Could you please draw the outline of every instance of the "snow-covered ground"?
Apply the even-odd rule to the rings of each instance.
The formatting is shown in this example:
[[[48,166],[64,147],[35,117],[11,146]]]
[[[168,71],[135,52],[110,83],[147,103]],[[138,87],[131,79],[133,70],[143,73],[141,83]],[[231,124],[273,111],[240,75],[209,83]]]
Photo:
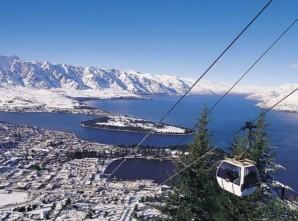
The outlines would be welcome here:
[[[37,109],[46,110],[50,111],[56,109],[72,109],[79,106],[79,102],[72,98],[63,95],[63,94],[53,91],[45,89],[40,89],[20,87],[0,87],[0,110],[27,109]]]
[[[266,108],[270,107],[282,99],[292,91],[298,88],[298,83],[296,84],[286,84],[278,87],[260,88],[247,97],[251,99],[259,101],[258,106],[262,108]],[[298,91],[297,91],[287,98],[274,108],[276,110],[287,111],[298,112]]]
[[[25,202],[26,201],[28,196],[27,193],[23,192],[15,192],[9,193],[2,191],[0,193],[0,207],[12,204]]]
[[[148,121],[141,119],[126,117],[127,116],[114,115],[116,116],[111,116],[102,118],[97,120],[93,120],[85,122],[84,123],[85,126],[91,126],[103,128],[124,130],[143,131],[148,131],[153,130],[154,133],[162,133],[169,134],[167,133],[176,134],[182,134],[186,133],[186,129],[174,126],[163,124],[158,124]],[[100,119],[105,119],[103,120]]]
[[[103,89],[105,90],[91,89],[82,90],[70,89],[66,89],[68,90],[62,89],[54,89],[50,90],[53,92],[57,92],[62,95],[73,98],[93,98],[102,99],[121,98],[141,98],[141,96],[137,94],[134,94],[130,92],[123,90]]]
[[[94,67],[89,67],[75,66],[64,64],[52,64],[48,62],[35,62],[25,61],[15,56],[0,56],[0,110],[26,109],[30,109],[42,111],[49,111],[65,109],[73,110],[81,107],[79,102],[75,99],[76,97],[106,99],[110,98],[129,97],[139,97],[144,94],[181,94],[188,90],[195,81],[192,79],[184,78],[168,75],[161,75],[137,72],[132,70],[124,71],[113,69],[102,69]],[[245,85],[237,86],[230,93],[243,94],[247,95],[249,99],[253,99],[259,101],[258,106],[265,108],[269,107],[292,90],[298,87],[298,83],[282,85],[278,87],[262,87]],[[229,84],[202,79],[191,91],[192,94],[223,94],[230,88]],[[297,93],[288,98],[275,108],[276,110],[291,111],[298,111],[298,96]]]
[[[0,87],[0,110],[5,111],[21,110],[42,111],[51,111],[68,110],[72,111],[73,109],[81,107],[83,105],[75,98],[79,97],[88,98],[95,98],[104,99],[126,97],[138,98],[141,96],[130,93],[126,91],[113,92],[109,89],[101,91],[97,90],[87,89],[89,90],[77,90],[71,89],[67,90],[57,89],[46,89],[30,88],[18,86],[13,87],[9,86],[10,87],[4,86],[6,87]]]
[[[90,89],[82,90],[68,89],[70,90],[60,89],[44,89],[30,88],[19,86],[9,86],[1,87],[0,85],[0,110],[5,111],[20,110],[31,109],[29,110],[50,111],[63,110],[67,109],[71,111],[76,108],[79,108],[83,105],[76,99],[77,97],[84,98],[96,98],[101,99],[120,98],[124,97],[129,98],[141,98],[141,96],[130,92],[121,90],[116,91],[112,89],[98,90]],[[248,99],[258,100],[257,105],[262,108],[267,108],[271,106],[275,103],[280,100],[293,90],[298,88],[298,84],[286,84],[278,87],[270,87],[244,86],[238,87],[231,92],[233,93],[246,95]],[[273,109],[277,110],[298,112],[298,91],[297,91]],[[215,92],[210,88],[200,86],[201,88],[193,92],[195,94],[209,94],[213,93],[220,94],[224,93],[219,90]],[[224,91],[224,87],[220,90]]]

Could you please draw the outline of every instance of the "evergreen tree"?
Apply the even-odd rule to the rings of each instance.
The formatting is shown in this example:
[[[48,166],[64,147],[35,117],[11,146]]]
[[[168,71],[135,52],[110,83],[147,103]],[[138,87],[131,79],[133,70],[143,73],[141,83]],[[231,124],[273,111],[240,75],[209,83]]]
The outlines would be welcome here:
[[[210,137],[207,127],[208,123],[207,109],[205,109],[201,115],[198,124],[198,131],[195,136],[194,141],[189,147],[186,154],[180,157],[179,162],[177,162],[177,170],[179,171],[187,165],[192,164],[191,168],[186,169],[180,174],[175,182],[175,187],[167,202],[164,212],[168,220],[177,220],[181,221],[198,220],[216,220],[215,217],[217,217],[220,212],[221,207],[217,199],[217,189],[210,163],[214,155],[210,154],[204,155],[209,151],[211,146]]]
[[[174,183],[174,188],[166,201],[166,205],[162,210],[163,213],[162,220],[173,220],[186,221],[190,220],[239,221],[277,220],[275,221],[298,220],[297,210],[291,209],[282,201],[272,194],[268,193],[268,188],[259,188],[255,194],[241,198],[225,191],[218,187],[213,166],[215,161],[217,161],[220,154],[204,154],[210,150],[211,143],[210,136],[207,128],[208,122],[207,110],[204,110],[200,117],[198,124],[198,131],[195,136],[194,141],[187,149],[188,154],[182,155],[177,163],[177,170],[179,171],[187,165],[192,165],[180,173]],[[271,173],[274,163],[274,157],[267,140],[265,131],[266,125],[264,115],[256,122],[256,128],[250,141],[250,148],[247,149],[249,141],[246,136],[242,137],[240,136],[236,138],[232,146],[230,157],[247,158],[255,161],[260,173],[263,182],[270,182]]]
[[[234,140],[234,141],[231,146],[230,152],[230,157],[242,158],[244,157],[244,153],[246,152],[248,144],[248,140],[247,137],[241,136],[237,136]]]
[[[259,171],[262,184],[260,189],[255,194],[251,196],[240,198],[227,193],[222,193],[222,205],[224,205],[229,214],[230,220],[273,220],[297,220],[297,211],[291,209],[282,201],[278,199],[271,188],[272,174],[276,169],[274,158],[274,154],[270,146],[267,138],[266,129],[267,125],[263,114],[256,123],[256,127],[252,135],[252,141],[248,140],[248,133],[243,137],[240,136],[236,138],[232,146],[232,155],[236,158],[247,158],[254,161]],[[250,144],[249,149],[247,149],[249,142]]]
[[[253,134],[253,138],[254,138],[253,144],[249,150],[248,152],[251,159],[256,162],[256,165],[259,170],[261,178],[263,182],[270,182],[272,178],[272,173],[275,172],[276,168],[275,159],[273,151],[268,142],[266,132],[266,128],[267,126],[264,115],[261,115],[261,116],[256,123],[256,129]]]

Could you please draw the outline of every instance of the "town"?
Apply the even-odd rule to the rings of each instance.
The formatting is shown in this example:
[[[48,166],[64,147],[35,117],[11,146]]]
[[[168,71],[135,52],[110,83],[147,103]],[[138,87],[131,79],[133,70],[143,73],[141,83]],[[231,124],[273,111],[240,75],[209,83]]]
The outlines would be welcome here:
[[[142,151],[133,152],[126,148],[84,141],[69,133],[43,129],[35,127],[16,125],[0,122],[0,210],[0,220],[130,220],[134,217],[145,220],[160,215],[158,208],[158,199],[168,192],[168,186],[164,185],[160,186],[152,180],[125,180],[109,179],[104,171],[111,162],[127,155],[142,157]],[[177,151],[163,150],[161,156],[169,159],[177,157]],[[145,157],[152,157],[147,151]]]

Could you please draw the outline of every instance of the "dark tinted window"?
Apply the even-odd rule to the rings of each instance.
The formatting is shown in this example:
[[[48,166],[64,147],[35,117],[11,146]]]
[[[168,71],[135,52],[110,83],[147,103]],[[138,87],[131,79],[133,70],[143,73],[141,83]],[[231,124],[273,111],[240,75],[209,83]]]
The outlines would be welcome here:
[[[246,188],[257,185],[259,182],[257,170],[255,166],[251,166],[253,167],[249,167],[245,168],[244,173],[244,188]]]
[[[241,168],[232,164],[225,162],[223,162],[220,166],[218,170],[218,172],[217,176],[219,176],[219,177],[229,181],[235,184],[240,185],[240,182]]]

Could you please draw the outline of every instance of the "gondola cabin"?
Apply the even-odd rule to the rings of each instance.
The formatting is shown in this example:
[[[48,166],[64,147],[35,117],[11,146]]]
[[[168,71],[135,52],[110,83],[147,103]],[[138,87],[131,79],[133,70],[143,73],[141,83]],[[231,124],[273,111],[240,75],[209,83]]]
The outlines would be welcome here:
[[[216,175],[219,186],[223,189],[227,191],[240,197],[250,195],[256,191],[258,187],[260,182],[259,173],[256,167],[254,161],[248,160],[224,159],[220,164],[217,169]]]

